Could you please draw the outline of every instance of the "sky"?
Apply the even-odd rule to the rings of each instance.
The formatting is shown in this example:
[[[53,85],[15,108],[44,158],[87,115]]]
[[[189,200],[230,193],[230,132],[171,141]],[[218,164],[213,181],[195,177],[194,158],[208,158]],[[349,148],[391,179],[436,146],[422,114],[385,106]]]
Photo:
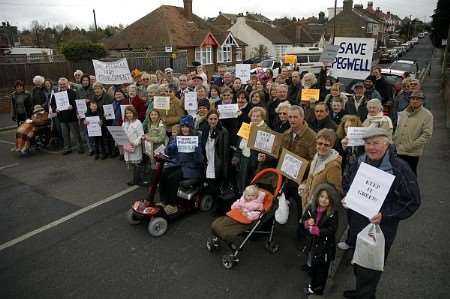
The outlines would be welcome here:
[[[87,28],[93,24],[93,15],[92,10],[96,9],[97,22],[98,26],[115,25],[128,25],[149,13],[163,4],[183,7],[183,0],[149,0],[145,1],[137,0],[132,1],[126,0],[76,0],[72,1],[66,0],[0,0],[0,21],[9,21],[11,25],[17,26],[21,29],[30,27],[32,21],[36,20],[43,25],[50,26],[61,24],[69,24],[83,28]],[[260,13],[272,19],[282,17],[302,17],[317,16],[320,11],[324,11],[327,17],[327,8],[334,6],[334,0],[316,0],[312,1],[306,0],[244,0],[219,0],[193,0],[193,13],[201,17],[213,17],[218,15],[219,11],[228,13],[251,12]],[[402,17],[411,15],[422,20],[429,21],[438,0],[373,0],[374,7],[380,7],[384,12],[389,11]],[[354,3],[363,4],[364,9],[367,5],[367,0],[362,1],[354,0]],[[342,6],[343,0],[338,0],[338,6]]]

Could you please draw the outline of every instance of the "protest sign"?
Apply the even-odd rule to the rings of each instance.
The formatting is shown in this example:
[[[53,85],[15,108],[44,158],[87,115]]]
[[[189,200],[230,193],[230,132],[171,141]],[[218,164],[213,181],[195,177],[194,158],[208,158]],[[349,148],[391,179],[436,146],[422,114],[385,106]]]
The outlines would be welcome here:
[[[293,65],[297,63],[297,55],[292,55],[286,54],[284,57],[284,62],[283,60],[284,64],[286,64]]]
[[[339,50],[333,63],[331,72],[332,76],[364,80],[370,74],[372,63],[372,59],[374,44],[374,38],[362,38],[340,37],[336,37],[334,44],[339,46]]]
[[[90,117],[86,117],[85,122],[86,120],[87,126],[87,130],[89,138],[90,137],[102,136],[102,133],[100,124],[100,120],[99,116],[92,116]]]
[[[255,125],[251,125],[250,129],[250,133],[248,142],[248,146],[252,149],[272,156],[278,158],[280,146],[281,146],[281,134],[271,130],[267,128],[261,128]]]
[[[86,99],[78,99],[80,100],[75,100],[76,103],[77,113],[80,119],[81,118],[85,118],[85,114],[87,111]]]
[[[104,62],[97,60],[92,60],[95,72],[96,80],[101,83],[106,84],[115,84],[132,83],[133,79],[130,72],[126,58],[123,58],[118,60],[110,62]]]
[[[323,52],[321,53],[319,61],[326,65],[332,64],[335,60],[339,47],[338,45],[327,45],[323,50]]]
[[[347,132],[348,143],[347,146],[360,146],[364,145],[364,141],[363,138],[367,133],[370,128],[366,127],[348,127]]]
[[[277,167],[283,175],[299,184],[302,182],[304,174],[307,168],[308,164],[307,160],[295,154],[284,148],[283,148]]]
[[[154,155],[157,156],[155,155],[165,154],[165,148],[166,148],[164,144],[162,144],[158,146],[154,151]]]
[[[347,194],[345,200],[347,207],[370,219],[379,212],[395,178],[392,174],[383,171],[363,162],[360,165]]]
[[[178,136],[176,137],[178,152],[183,153],[190,153],[195,152],[195,148],[198,147],[198,136]]]
[[[239,78],[241,80],[242,84],[247,84],[247,83],[250,79],[251,64],[236,64],[235,67],[235,78]]]
[[[111,135],[115,141],[117,145],[124,145],[129,143],[129,141],[125,131],[124,130],[121,126],[107,126],[107,128]]]
[[[54,94],[56,106],[57,110],[60,111],[68,110],[70,105],[68,96],[67,91],[63,91],[59,92],[55,92]]]
[[[219,119],[223,119],[236,118],[238,117],[239,109],[238,104],[224,104],[222,105],[218,105],[218,111],[220,115]]]
[[[111,104],[107,104],[109,105],[103,105],[104,116],[106,120],[111,120],[115,119],[115,115],[113,105]]]
[[[122,121],[126,120],[125,119],[125,111],[126,107],[131,106],[133,105],[120,105],[121,111]]]
[[[250,124],[248,123],[243,122],[237,134],[239,136],[247,140],[249,139],[250,131]]]
[[[153,105],[154,109],[166,110],[170,110],[170,97],[168,96],[154,96]]]
[[[302,89],[301,94],[301,101],[312,101],[314,102],[319,100],[320,94],[320,89]]]
[[[184,107],[186,111],[196,111],[198,110],[197,93],[196,91],[188,91],[184,96]]]

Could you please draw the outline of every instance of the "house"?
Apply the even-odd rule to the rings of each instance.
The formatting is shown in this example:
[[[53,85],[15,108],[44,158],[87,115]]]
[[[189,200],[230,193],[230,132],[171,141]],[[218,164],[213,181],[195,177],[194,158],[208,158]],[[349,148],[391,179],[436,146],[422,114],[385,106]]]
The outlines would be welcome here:
[[[240,16],[236,16],[236,22],[227,29],[234,34],[233,35],[244,42],[248,45],[247,50],[251,52],[258,48],[261,44],[268,48],[268,55],[280,59],[284,56],[286,48],[293,45],[292,41],[273,26],[265,22],[257,21],[252,18],[254,17]]]
[[[153,11],[130,25],[110,38],[104,41],[105,47],[111,51],[125,51],[145,49],[155,51],[164,51],[165,47],[171,47],[174,52],[181,50],[187,51],[187,66],[197,62],[205,66],[208,73],[211,74],[216,70],[218,64],[231,64],[238,63],[244,59],[246,44],[238,39],[229,31],[223,30],[208,23],[201,18],[192,13],[192,0],[184,0],[184,8],[173,6],[163,5]]]
[[[327,37],[332,37],[334,32],[336,37],[350,37],[373,38],[375,39],[374,49],[378,48],[379,38],[379,33],[381,26],[380,22],[374,18],[370,17],[361,11],[358,7],[354,9],[352,0],[344,0],[342,11],[335,16],[329,19],[326,25],[326,30],[325,30]]]
[[[292,41],[294,46],[307,47],[323,47],[324,41],[323,34],[326,28],[325,24],[317,23],[321,19],[311,18],[307,18],[309,19],[292,22],[284,26],[279,26],[279,31],[285,36]]]

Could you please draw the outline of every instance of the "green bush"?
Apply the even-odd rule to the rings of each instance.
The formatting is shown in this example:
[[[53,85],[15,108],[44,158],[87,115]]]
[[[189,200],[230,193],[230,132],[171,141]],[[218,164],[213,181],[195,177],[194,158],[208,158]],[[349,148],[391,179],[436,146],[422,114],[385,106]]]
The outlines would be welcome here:
[[[102,58],[106,56],[107,52],[103,45],[95,43],[89,42],[68,42],[70,43],[63,44],[61,50],[62,54],[64,55],[67,60],[75,62]]]

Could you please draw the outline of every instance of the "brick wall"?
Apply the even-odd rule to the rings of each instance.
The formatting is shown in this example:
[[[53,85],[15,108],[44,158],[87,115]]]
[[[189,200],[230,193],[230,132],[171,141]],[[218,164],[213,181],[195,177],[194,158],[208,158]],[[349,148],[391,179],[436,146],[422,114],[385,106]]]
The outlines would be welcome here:
[[[363,38],[368,37],[372,37],[372,35],[368,33],[366,29],[367,25],[365,21],[355,13],[351,12],[343,11],[336,16],[336,36],[341,37],[359,37]],[[333,33],[333,20],[331,20],[327,23],[327,27],[326,31],[331,37]]]

